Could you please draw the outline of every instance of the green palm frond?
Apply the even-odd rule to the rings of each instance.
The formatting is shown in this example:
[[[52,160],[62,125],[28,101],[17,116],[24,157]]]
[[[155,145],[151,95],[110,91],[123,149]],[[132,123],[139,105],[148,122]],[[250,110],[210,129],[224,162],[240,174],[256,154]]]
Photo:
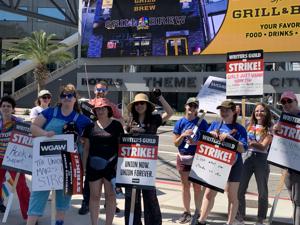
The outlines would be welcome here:
[[[45,31],[34,31],[30,37],[25,37],[18,43],[9,49],[8,50],[5,56],[4,55],[5,60],[15,60],[19,59],[26,60],[32,60],[38,63],[38,66],[34,69],[35,78],[38,82],[38,89],[43,86],[44,82],[47,78],[49,71],[47,71],[47,64],[54,63],[62,63],[73,60],[73,57],[71,53],[63,49],[63,48],[68,46],[62,43],[55,43],[52,41],[56,34],[51,34],[47,35]]]

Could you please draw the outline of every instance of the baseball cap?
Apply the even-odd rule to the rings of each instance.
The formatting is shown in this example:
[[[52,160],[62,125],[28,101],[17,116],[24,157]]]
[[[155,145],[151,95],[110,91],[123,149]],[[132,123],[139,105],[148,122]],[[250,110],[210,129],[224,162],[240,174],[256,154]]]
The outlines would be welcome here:
[[[288,98],[286,99],[296,100],[297,102],[297,97],[293,91],[291,91],[287,90],[289,91],[284,91],[281,96],[280,101],[283,99]]]
[[[49,91],[44,89],[45,90],[41,90],[38,94],[38,97],[41,97],[45,95],[49,95],[52,96],[52,95]]]
[[[217,109],[219,109],[223,107],[224,108],[229,108],[233,110],[237,109],[236,108],[236,104],[232,101],[227,100],[225,101],[224,101],[220,104],[222,105],[217,106]]]
[[[188,99],[185,104],[186,105],[191,104],[189,103],[193,103],[199,105],[199,103],[197,99],[198,98],[192,97],[188,98]]]

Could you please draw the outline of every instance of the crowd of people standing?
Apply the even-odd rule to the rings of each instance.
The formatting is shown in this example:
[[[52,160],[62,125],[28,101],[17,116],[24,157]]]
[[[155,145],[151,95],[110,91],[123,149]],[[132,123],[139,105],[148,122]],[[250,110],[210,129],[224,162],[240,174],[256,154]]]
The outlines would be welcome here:
[[[89,101],[95,119],[91,120],[88,115],[82,114],[78,100],[79,96],[74,85],[70,84],[65,85],[59,94],[58,105],[52,106],[52,93],[47,90],[40,90],[35,106],[30,113],[32,135],[36,137],[41,136],[51,137],[55,135],[64,133],[64,125],[72,123],[74,127],[74,134],[79,137],[75,140],[77,150],[81,155],[85,177],[82,205],[78,213],[83,214],[90,212],[91,225],[97,225],[103,186],[104,188],[106,220],[104,225],[112,225],[117,206],[115,181],[118,156],[118,143],[121,135],[125,133],[134,135],[145,134],[155,135],[158,128],[166,122],[173,114],[173,110],[160,91],[156,90],[152,93],[157,102],[161,104],[165,112],[161,115],[153,113],[155,106],[146,93],[138,93],[127,106],[126,122],[116,105],[107,98],[108,86],[105,81],[100,81],[94,88],[95,98]],[[280,123],[272,122],[270,109],[265,103],[257,103],[247,124],[243,125],[239,123],[237,105],[233,101],[227,100],[218,105],[220,119],[208,124],[205,118],[198,118],[199,104],[197,98],[188,98],[184,106],[184,116],[175,123],[173,133],[173,141],[178,150],[176,161],[176,168],[180,176],[182,189],[182,204],[185,211],[178,217],[178,222],[182,224],[190,222],[192,218],[190,205],[191,199],[190,187],[193,186],[195,207],[199,216],[197,224],[202,225],[207,224],[207,220],[213,207],[217,191],[210,187],[205,187],[189,180],[189,176],[196,151],[196,147],[202,132],[208,132],[218,141],[231,140],[237,143],[236,157],[230,171],[225,189],[228,199],[228,212],[226,225],[243,225],[246,215],[245,196],[250,179],[254,173],[258,190],[258,208],[256,225],[264,224],[267,216],[268,206],[268,181],[270,170],[267,158],[274,132],[281,130]],[[162,217],[155,187],[151,189],[138,189],[134,191],[136,195],[134,204],[131,202],[133,190],[129,187],[125,187],[125,207],[124,212],[126,225],[142,225],[142,218],[141,195],[143,199],[144,225],[162,225]],[[16,189],[18,194],[22,216],[27,221],[27,225],[36,225],[39,217],[43,215],[50,191],[36,191],[30,192],[27,186],[24,174],[21,174]],[[0,161],[1,165],[9,140],[9,136],[13,129],[14,125],[19,119],[12,115],[16,104],[13,98],[6,96],[0,99]],[[294,208],[294,225],[300,225],[300,175],[292,170],[287,170],[286,185],[289,191]],[[64,194],[62,190],[56,190],[56,220],[55,225],[63,225],[66,211],[70,208],[71,196]],[[283,111],[296,116],[300,116],[297,96],[292,91],[285,91],[281,96],[280,102],[283,107]],[[129,224],[131,205],[134,205],[134,214],[133,223]],[[1,185],[4,181],[6,170],[1,167],[0,172]],[[0,202],[0,211],[4,213],[5,209],[2,196]],[[16,176],[15,172],[9,171],[12,178]]]

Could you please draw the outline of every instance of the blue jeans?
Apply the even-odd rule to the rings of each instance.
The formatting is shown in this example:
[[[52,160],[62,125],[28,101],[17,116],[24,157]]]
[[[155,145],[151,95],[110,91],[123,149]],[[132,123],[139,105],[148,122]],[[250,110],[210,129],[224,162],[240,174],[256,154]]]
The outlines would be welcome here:
[[[28,213],[29,216],[42,216],[44,212],[48,199],[50,191],[33,191],[31,194],[30,199]],[[71,196],[69,195],[65,195],[62,190],[56,190],[56,210],[59,211],[65,211],[69,209],[71,200]]]
[[[134,218],[133,225],[142,225],[141,218],[141,191],[143,195],[144,211],[144,215],[145,225],[161,225],[162,223],[162,217],[159,204],[156,193],[156,189],[148,190],[142,189],[137,189],[136,192],[136,200],[135,205]],[[132,189],[130,188],[126,188],[125,191],[125,225],[129,225],[129,220],[131,201],[131,197]]]
[[[269,164],[267,162],[267,156],[269,155],[263,153],[255,152],[248,151],[245,155],[244,159],[245,159],[238,194],[239,201],[239,205],[237,217],[244,220],[246,210],[245,201],[245,196],[251,176],[254,174],[256,180],[258,192],[258,212],[257,216],[258,220],[263,220],[266,218],[268,207],[268,181],[270,170]]]

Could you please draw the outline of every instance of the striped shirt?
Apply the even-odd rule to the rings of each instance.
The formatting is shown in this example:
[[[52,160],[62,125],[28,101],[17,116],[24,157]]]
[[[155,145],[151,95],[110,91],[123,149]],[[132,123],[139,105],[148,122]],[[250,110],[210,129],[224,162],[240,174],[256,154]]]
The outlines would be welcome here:
[[[3,159],[5,154],[6,149],[8,145],[12,131],[14,128],[16,122],[16,118],[14,117],[12,117],[12,120],[8,122],[4,123],[2,122],[4,121],[0,120],[1,125],[0,142],[0,159]]]

